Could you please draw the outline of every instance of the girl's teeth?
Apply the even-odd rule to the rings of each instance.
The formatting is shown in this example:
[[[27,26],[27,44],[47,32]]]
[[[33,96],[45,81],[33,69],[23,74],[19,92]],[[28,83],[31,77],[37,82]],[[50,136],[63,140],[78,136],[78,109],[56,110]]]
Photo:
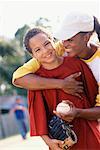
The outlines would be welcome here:
[[[45,57],[47,57],[47,58],[51,56],[49,55]]]

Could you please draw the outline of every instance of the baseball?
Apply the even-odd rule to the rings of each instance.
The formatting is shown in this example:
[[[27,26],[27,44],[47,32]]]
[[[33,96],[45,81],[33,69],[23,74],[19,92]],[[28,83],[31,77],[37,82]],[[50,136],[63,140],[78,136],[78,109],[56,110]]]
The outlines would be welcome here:
[[[66,114],[70,111],[70,107],[69,104],[67,104],[63,102],[62,102],[58,104],[56,108],[56,111],[59,113]]]

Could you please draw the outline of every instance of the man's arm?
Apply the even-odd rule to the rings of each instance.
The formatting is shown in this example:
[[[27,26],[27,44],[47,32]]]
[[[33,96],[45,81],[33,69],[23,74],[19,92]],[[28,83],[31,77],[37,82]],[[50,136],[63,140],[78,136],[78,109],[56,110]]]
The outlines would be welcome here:
[[[46,78],[41,77],[34,74],[29,74],[15,80],[15,85],[19,86],[25,89],[35,90],[48,89],[63,89],[64,91],[64,92],[74,95],[79,96],[79,94],[77,94],[83,92],[82,82],[76,81],[75,78],[76,78],[81,75],[79,74],[81,73],[76,73],[74,74],[73,74],[69,76],[64,79],[60,79]]]
[[[73,104],[69,101],[67,100],[62,102],[65,102],[63,103],[69,104],[71,108],[70,111],[65,114],[58,113],[57,111],[53,111],[54,113],[55,114],[60,117],[64,120],[70,122],[74,119],[77,118],[81,118],[89,120],[96,120],[100,118],[100,107],[94,107],[85,109],[77,108],[73,105],[75,104]]]
[[[30,73],[34,73],[39,69],[40,65],[38,61],[34,58],[33,58],[30,60],[22,66],[20,67],[13,73],[12,82],[15,86],[17,86],[19,85],[16,85],[15,80],[24,76]]]
[[[79,73],[74,74],[68,77],[63,80],[59,79],[54,79],[44,78],[37,76],[33,74],[30,73],[34,73],[39,69],[40,65],[38,61],[34,58],[33,58],[22,66],[20,67],[14,72],[12,82],[14,85],[22,88],[34,90],[41,89],[63,89],[64,91],[65,92],[69,94],[75,95],[80,97],[80,95],[78,93],[84,92],[83,91],[82,83],[75,80],[79,75]],[[65,50],[62,44],[62,43],[59,42],[55,44],[55,49],[58,55],[63,55],[63,54]],[[29,74],[31,75],[28,75]]]
[[[94,106],[100,106],[100,81],[98,84],[98,94],[96,98],[96,105]]]
[[[95,120],[100,118],[100,107],[92,107],[94,108],[84,109],[77,109],[77,115],[75,115],[79,118],[82,118],[90,120]]]

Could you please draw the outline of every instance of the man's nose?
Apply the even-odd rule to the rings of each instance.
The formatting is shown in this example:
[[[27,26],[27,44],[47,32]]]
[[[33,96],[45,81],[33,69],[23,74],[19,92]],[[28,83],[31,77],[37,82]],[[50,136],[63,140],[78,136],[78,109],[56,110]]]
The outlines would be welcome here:
[[[67,48],[67,47],[69,44],[70,43],[66,40],[67,41],[62,41],[64,47]]]

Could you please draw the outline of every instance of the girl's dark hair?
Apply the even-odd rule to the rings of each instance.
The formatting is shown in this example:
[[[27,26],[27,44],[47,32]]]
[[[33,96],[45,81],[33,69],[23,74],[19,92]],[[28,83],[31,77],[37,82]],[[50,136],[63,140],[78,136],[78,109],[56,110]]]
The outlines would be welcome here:
[[[23,41],[23,46],[24,44],[25,49],[31,53],[32,53],[32,50],[29,45],[29,40],[33,37],[40,33],[44,33],[46,35],[50,38],[50,36],[47,32],[42,29],[38,28],[34,28],[30,30],[26,33],[26,34]]]
[[[94,18],[94,31],[96,31],[99,41],[100,41],[100,24],[98,20],[95,16],[93,16]]]

